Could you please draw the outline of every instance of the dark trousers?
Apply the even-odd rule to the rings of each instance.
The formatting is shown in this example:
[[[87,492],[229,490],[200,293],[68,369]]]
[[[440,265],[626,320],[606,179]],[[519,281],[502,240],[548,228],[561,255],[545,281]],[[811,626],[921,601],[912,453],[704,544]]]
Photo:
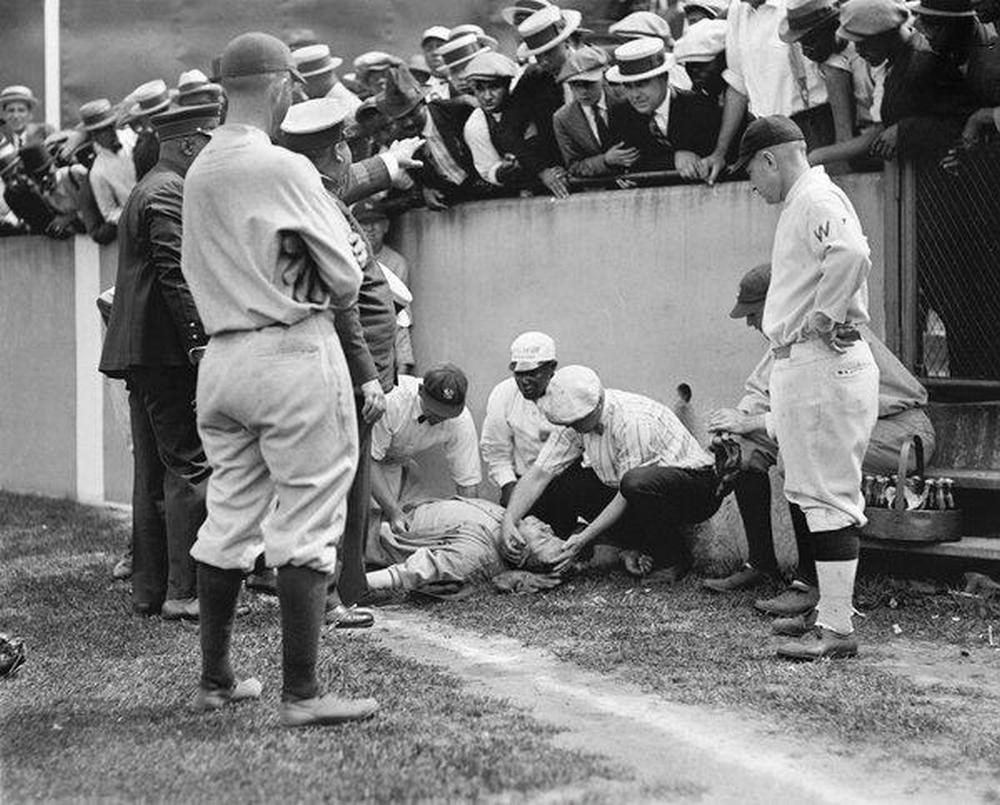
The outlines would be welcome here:
[[[614,490],[602,483],[591,468],[582,468],[582,462],[578,461],[563,472],[554,477],[528,513],[549,524],[560,539],[567,539],[575,529],[579,516],[588,521],[596,517],[614,496]]]
[[[337,591],[343,604],[350,606],[362,598],[368,590],[364,565],[364,549],[368,534],[371,504],[371,442],[372,426],[364,421],[361,411],[363,400],[357,400],[358,439],[359,449],[357,470],[348,497],[346,519],[340,554],[340,573],[337,583]]]
[[[685,468],[648,466],[635,468],[625,473],[621,480],[619,490],[628,504],[627,514],[629,526],[622,535],[622,546],[636,549],[652,557],[656,566],[667,566],[687,562],[688,556],[680,526],[700,523],[711,517],[719,508],[721,500],[716,494],[718,482],[713,468],[689,469]]]
[[[141,606],[158,607],[164,600],[196,597],[195,565],[189,553],[205,516],[205,488],[210,469],[198,436],[194,407],[197,373],[194,367],[137,368],[130,373],[130,407],[135,457],[133,552],[133,602]],[[157,491],[162,513],[159,528],[152,528],[148,499],[156,499]],[[137,491],[142,499],[137,503]]]
[[[836,140],[832,109],[828,103],[818,106],[809,108],[793,115],[791,119],[798,125],[803,132],[808,150],[812,150],[816,148],[833,144]]]

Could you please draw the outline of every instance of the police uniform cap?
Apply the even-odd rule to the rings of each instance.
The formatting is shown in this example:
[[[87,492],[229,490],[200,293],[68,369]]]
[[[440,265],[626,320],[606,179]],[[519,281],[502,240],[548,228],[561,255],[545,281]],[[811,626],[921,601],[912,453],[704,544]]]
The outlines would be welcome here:
[[[315,151],[328,146],[340,140],[344,123],[351,111],[344,102],[336,98],[318,98],[292,105],[281,124],[281,128],[286,146],[294,151],[301,152]]]
[[[207,133],[218,126],[220,119],[220,107],[217,103],[192,106],[176,106],[154,115],[150,119],[150,123],[155,130],[161,142],[191,135],[197,133]]]

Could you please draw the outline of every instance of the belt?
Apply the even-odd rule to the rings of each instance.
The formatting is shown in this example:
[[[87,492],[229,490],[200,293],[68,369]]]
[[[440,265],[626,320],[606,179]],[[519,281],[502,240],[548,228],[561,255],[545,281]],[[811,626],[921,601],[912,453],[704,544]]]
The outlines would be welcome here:
[[[804,343],[809,340],[816,340],[814,339],[807,339],[804,341],[796,342],[773,348],[772,352],[776,360],[786,359],[790,357],[792,347],[797,343]],[[855,342],[862,340],[860,332],[852,327],[843,328],[837,335],[842,341]]]

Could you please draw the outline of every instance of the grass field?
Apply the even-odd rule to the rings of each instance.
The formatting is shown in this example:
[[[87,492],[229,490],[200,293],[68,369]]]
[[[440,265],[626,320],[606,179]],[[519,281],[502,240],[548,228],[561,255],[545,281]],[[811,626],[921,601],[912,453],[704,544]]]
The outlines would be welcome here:
[[[504,702],[463,693],[456,677],[394,655],[362,633],[326,632],[320,675],[327,688],[349,695],[376,695],[384,709],[372,721],[333,729],[285,730],[276,723],[280,686],[278,613],[273,599],[251,598],[251,613],[239,621],[234,655],[239,673],[258,675],[265,687],[263,701],[204,716],[188,709],[198,678],[197,628],[130,615],[127,585],[110,581],[110,570],[126,538],[123,521],[71,503],[0,494],[0,630],[25,638],[29,659],[17,678],[0,680],[0,714],[2,719],[0,801],[92,799],[179,801],[435,801],[542,793],[599,779],[628,776],[599,758],[562,750],[551,744],[552,731]]]

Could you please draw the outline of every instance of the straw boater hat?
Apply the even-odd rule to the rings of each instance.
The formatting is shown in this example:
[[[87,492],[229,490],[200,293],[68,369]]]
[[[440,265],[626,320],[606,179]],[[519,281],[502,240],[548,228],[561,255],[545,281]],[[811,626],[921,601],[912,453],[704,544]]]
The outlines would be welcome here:
[[[725,50],[725,41],[727,24],[725,20],[703,19],[688,27],[687,31],[676,43],[672,52],[673,57],[678,64],[710,62]]]
[[[124,116],[127,120],[135,120],[142,117],[147,117],[167,109],[172,101],[172,96],[164,81],[159,78],[141,85],[130,95],[135,101],[126,112]]]
[[[452,39],[469,34],[474,34],[482,46],[491,49],[496,49],[499,45],[498,40],[493,37],[486,34],[482,27],[474,24],[461,24],[450,30],[449,39]]]
[[[568,39],[579,29],[583,18],[579,11],[571,10],[561,10],[555,6],[549,5],[537,11],[522,21],[518,27],[518,32],[523,41],[518,50],[518,58],[525,58],[538,55],[554,48]]]
[[[292,57],[299,72],[305,79],[334,71],[343,64],[343,59],[332,56],[329,47],[323,43],[302,47],[292,51]]]
[[[117,116],[113,107],[109,100],[105,98],[95,100],[85,103],[79,108],[79,113],[83,127],[87,131],[92,132],[116,125]]]
[[[535,12],[553,4],[546,0],[518,0],[514,4],[501,10],[500,15],[504,22],[516,28],[528,17]]]
[[[182,73],[178,81],[177,90],[177,103],[181,106],[197,106],[213,103],[217,104],[221,103],[224,93],[221,85],[210,82],[203,72],[197,69],[192,69]]]
[[[813,32],[834,21],[839,20],[839,10],[833,0],[789,0],[785,17],[779,25],[779,37],[781,41],[791,44],[798,41]]]
[[[198,133],[207,135],[210,131],[218,126],[220,119],[220,108],[218,104],[212,103],[195,106],[178,106],[152,116],[150,122],[157,134],[160,141],[164,142]]]
[[[29,87],[22,85],[13,85],[3,88],[0,92],[0,109],[5,108],[7,104],[14,102],[23,102],[32,109],[36,107],[37,101]]]
[[[613,83],[629,83],[642,81],[668,72],[676,65],[672,55],[666,53],[664,40],[658,38],[645,37],[633,40],[615,48],[614,57],[616,64],[607,71],[607,80]]]
[[[446,69],[451,73],[460,74],[466,64],[479,54],[490,50],[481,44],[476,35],[470,33],[450,40],[437,49],[437,53],[443,59]]]

